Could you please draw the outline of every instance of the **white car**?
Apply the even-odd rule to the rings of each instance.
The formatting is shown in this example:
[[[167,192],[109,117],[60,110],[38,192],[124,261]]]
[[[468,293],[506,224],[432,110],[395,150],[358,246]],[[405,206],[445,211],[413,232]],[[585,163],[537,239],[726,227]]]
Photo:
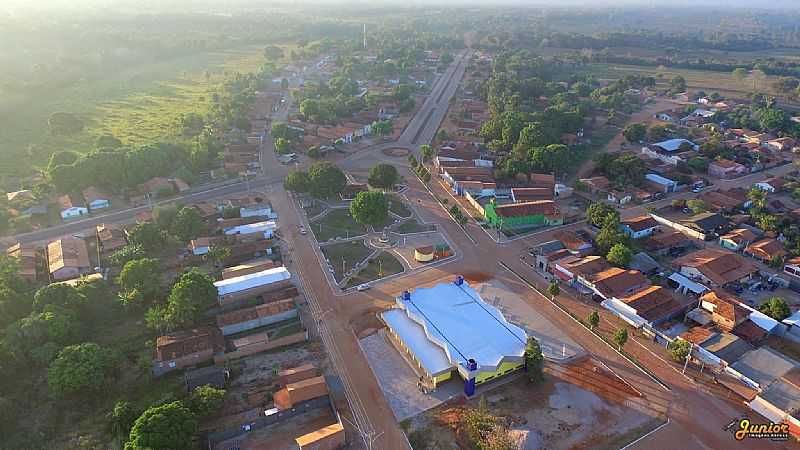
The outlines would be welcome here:
[[[360,291],[365,291],[371,288],[370,287],[368,284],[361,284],[357,286],[357,291],[362,292]]]
[[[306,228],[301,226],[299,229],[299,233],[302,235],[306,235],[307,233],[306,229],[304,229]]]

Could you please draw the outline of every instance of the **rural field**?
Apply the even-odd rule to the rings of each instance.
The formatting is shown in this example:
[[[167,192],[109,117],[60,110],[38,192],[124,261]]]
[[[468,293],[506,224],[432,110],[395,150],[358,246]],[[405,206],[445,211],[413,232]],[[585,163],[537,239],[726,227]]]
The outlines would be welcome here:
[[[54,87],[37,95],[6,93],[0,99],[0,135],[4,136],[0,144],[0,175],[6,184],[14,177],[27,174],[32,170],[46,164],[50,154],[59,150],[87,151],[97,137],[104,134],[112,134],[127,144],[137,145],[172,138],[177,131],[176,122],[183,114],[191,112],[204,113],[211,105],[211,93],[227,74],[237,72],[254,72],[263,64],[263,46],[245,46],[222,51],[215,51],[156,63],[134,66],[117,71],[100,80],[81,80],[67,85]],[[77,115],[85,124],[84,131],[70,136],[53,136],[48,133],[47,120],[53,112],[69,112]]]

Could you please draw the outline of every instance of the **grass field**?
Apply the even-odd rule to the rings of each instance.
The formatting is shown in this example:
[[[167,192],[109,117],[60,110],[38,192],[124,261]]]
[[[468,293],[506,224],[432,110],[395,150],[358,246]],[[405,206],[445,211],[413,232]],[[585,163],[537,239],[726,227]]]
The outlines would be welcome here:
[[[334,271],[334,276],[337,281],[341,280],[346,272],[352,269],[359,263],[372,253],[372,249],[365,246],[363,242],[359,241],[349,241],[322,247],[321,250],[330,263]]]
[[[393,213],[400,217],[405,218],[410,217],[412,214],[410,210],[405,203],[396,196],[392,195],[387,196],[389,203],[389,210]]]
[[[229,50],[205,53],[162,62],[145,64],[110,72],[108,76],[97,80],[85,80],[35,93],[17,93],[0,98],[0,151],[0,175],[19,176],[45,164],[52,152],[63,149],[85,151],[91,148],[96,137],[110,132],[127,144],[140,144],[173,138],[178,131],[176,124],[182,114],[190,112],[205,113],[211,105],[211,91],[230,73],[256,71],[263,62],[262,46],[249,46]],[[83,132],[70,136],[52,136],[48,133],[47,120],[51,113],[60,111],[76,114],[85,124]]]
[[[590,64],[587,70],[599,78],[616,79],[628,74],[634,74],[654,76],[659,87],[666,87],[670,79],[677,75],[683,76],[686,80],[689,88],[695,90],[703,90],[709,93],[717,91],[721,94],[740,98],[753,91],[754,81],[749,77],[741,80],[736,78],[730,73],[698,70],[654,67],[606,64]],[[754,83],[758,91],[775,94],[772,84],[779,77],[769,76]]]
[[[314,222],[310,225],[313,232],[318,242],[324,242],[337,237],[346,238],[361,235],[366,233],[366,228],[358,223],[350,216],[349,211],[345,208],[332,210],[322,218]]]
[[[378,256],[374,258],[360,271],[349,280],[345,288],[356,286],[360,284],[371,282],[381,278],[403,272],[403,265],[391,254],[387,252],[381,252]]]
[[[416,219],[412,219],[403,223],[395,229],[396,232],[402,234],[419,233],[417,232],[431,231],[435,230],[435,226],[431,225],[426,225],[420,224]]]

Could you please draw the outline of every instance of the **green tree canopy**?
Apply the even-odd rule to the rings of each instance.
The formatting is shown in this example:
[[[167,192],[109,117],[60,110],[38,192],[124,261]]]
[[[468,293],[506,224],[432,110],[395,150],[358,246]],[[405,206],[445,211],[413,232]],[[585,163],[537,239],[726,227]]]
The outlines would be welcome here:
[[[187,403],[188,408],[199,417],[205,417],[211,415],[222,407],[226,391],[223,389],[219,389],[209,385],[197,386],[192,392]]]
[[[621,351],[623,346],[624,346],[628,339],[628,333],[626,328],[622,328],[615,331],[613,338],[614,342],[618,345],[619,350]]]
[[[393,187],[399,179],[399,175],[397,169],[393,165],[382,163],[372,167],[369,172],[368,182],[371,186],[384,189],[389,189]]]
[[[619,213],[616,209],[609,205],[601,202],[597,202],[590,205],[586,213],[589,223],[597,227],[602,227],[605,223],[608,216],[613,214],[619,221]]]
[[[792,315],[788,305],[784,299],[780,297],[772,297],[758,307],[759,311],[778,321],[781,321]]]
[[[284,188],[289,191],[297,193],[305,193],[309,191],[310,185],[310,179],[308,173],[303,171],[295,170],[289,173],[284,181]]]
[[[376,226],[385,223],[388,217],[388,201],[386,197],[382,192],[374,191],[368,191],[366,192],[359,192],[350,204],[350,213],[357,222],[363,224]]]
[[[600,323],[600,319],[599,315],[597,311],[593,311],[589,314],[588,318],[588,322],[590,326],[591,330],[592,329],[596,328],[599,324]]]
[[[161,279],[162,271],[160,263],[158,259],[148,258],[144,258],[129,261],[124,265],[117,280],[121,290],[120,297],[126,305],[132,302],[138,303],[144,302],[152,302],[161,292]]]
[[[53,361],[48,369],[48,375],[47,380],[50,391],[56,398],[83,392],[99,392],[110,379],[118,364],[118,358],[113,352],[94,343],[84,343],[66,347],[60,351],[57,358]]]
[[[623,131],[623,135],[627,141],[632,143],[636,143],[643,140],[647,131],[647,127],[645,123],[634,123],[626,126]]]
[[[536,338],[529,336],[527,340],[525,352],[525,361],[529,382],[540,382],[543,378],[543,372],[544,360],[541,348]]]
[[[84,305],[86,300],[78,291],[75,287],[65,284],[58,284],[54,283],[41,288],[35,293],[34,298],[33,306],[36,311],[42,311],[46,305],[58,305],[76,311],[80,310]]]
[[[135,422],[130,432],[129,439],[125,446],[125,450],[190,450],[192,446],[192,437],[197,430],[198,424],[195,414],[180,401],[174,402],[148,408]]]
[[[625,234],[620,229],[618,216],[609,214],[606,220],[595,239],[595,245],[599,254],[608,254],[613,247],[617,244],[625,243],[627,239]]]
[[[198,237],[205,231],[205,224],[197,209],[190,207],[183,207],[178,212],[172,224],[171,230],[173,234],[181,240],[185,242]]]
[[[608,262],[615,266],[623,268],[627,266],[630,262],[633,256],[633,252],[629,247],[622,243],[617,243],[612,246],[607,254],[606,258]]]
[[[436,155],[436,151],[431,145],[427,144],[420,145],[420,153],[421,157],[424,162],[430,162]]]
[[[668,350],[672,359],[677,362],[681,362],[685,361],[690,352],[691,348],[691,344],[687,341],[682,339],[676,339],[668,344]]]
[[[129,240],[131,244],[139,244],[145,251],[150,252],[162,249],[165,241],[165,235],[159,225],[153,222],[145,222],[135,225],[129,232]]]
[[[169,323],[177,326],[193,324],[202,314],[206,310],[216,302],[217,296],[217,289],[214,285],[214,280],[209,276],[201,272],[197,268],[193,268],[184,273],[174,285],[167,299],[166,316]]]
[[[309,190],[312,195],[319,198],[329,198],[342,192],[347,182],[344,173],[336,166],[328,162],[315,162],[310,168],[308,173],[309,177]]]
[[[551,281],[549,285],[548,286],[547,293],[549,294],[551,298],[554,298],[560,294],[560,289],[559,285],[557,281]]]

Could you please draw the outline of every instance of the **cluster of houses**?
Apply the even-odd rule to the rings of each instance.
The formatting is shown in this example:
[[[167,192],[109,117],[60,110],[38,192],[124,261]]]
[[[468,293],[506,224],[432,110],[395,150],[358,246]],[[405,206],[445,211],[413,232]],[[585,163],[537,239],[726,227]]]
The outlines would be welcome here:
[[[800,342],[800,314],[795,314],[782,323],[762,313],[740,298],[738,293],[757,285],[787,286],[776,270],[770,270],[763,262],[786,253],[777,239],[760,236],[748,229],[724,226],[715,212],[683,222],[665,222],[656,213],[622,220],[621,229],[648,251],[637,254],[626,268],[613,267],[601,256],[593,255],[590,232],[559,231],[553,235],[558,239],[530,249],[538,271],[545,272],[600,302],[602,306],[633,326],[644,329],[668,341],[683,339],[692,343],[692,358],[714,370],[720,381],[742,397],[753,409],[773,421],[790,423],[796,432],[800,432],[800,423],[795,417],[800,407],[799,363],[762,344],[772,335]],[[668,267],[662,267],[653,257],[670,256]],[[700,242],[699,232],[715,236],[710,243]],[[683,316],[683,323],[675,321]]]
[[[493,158],[485,155],[472,143],[461,141],[443,143],[433,161],[436,173],[450,188],[454,195],[462,196],[483,218],[488,225],[494,228],[505,231],[564,224],[564,216],[555,199],[569,197],[573,190],[555,182],[555,177],[551,174],[529,174],[524,181],[516,182],[514,186],[498,186],[493,173]]]

